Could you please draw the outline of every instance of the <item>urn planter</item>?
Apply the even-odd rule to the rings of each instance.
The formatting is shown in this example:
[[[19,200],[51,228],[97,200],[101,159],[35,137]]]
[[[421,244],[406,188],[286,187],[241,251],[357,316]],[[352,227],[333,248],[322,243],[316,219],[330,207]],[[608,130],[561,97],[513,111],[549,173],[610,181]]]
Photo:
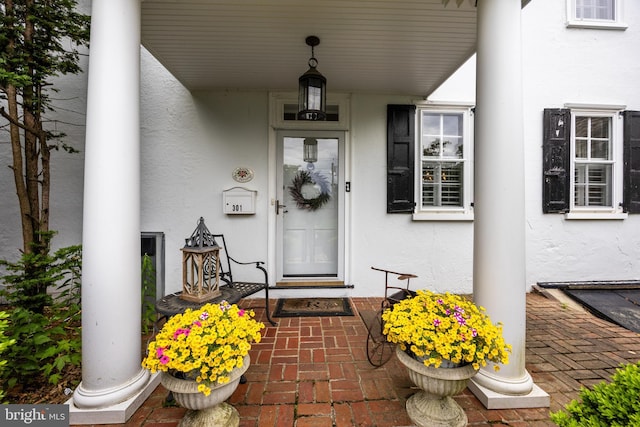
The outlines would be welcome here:
[[[467,425],[467,417],[464,411],[452,397],[466,388],[469,379],[473,377],[478,371],[470,364],[459,367],[435,368],[431,366],[426,366],[406,353],[398,346],[395,351],[400,362],[407,368],[411,381],[421,390],[408,399],[406,405],[407,412],[411,420],[419,427],[463,427]]]
[[[248,368],[251,360],[248,355],[244,357],[243,367],[234,369],[229,375],[230,379],[228,383],[211,385],[211,393],[207,396],[198,390],[198,383],[194,380],[177,378],[166,372],[162,372],[161,383],[167,390],[171,391],[177,404],[188,409],[178,426],[183,427],[209,426],[214,427],[237,427],[239,423],[239,415],[236,409],[225,402],[235,391],[240,381],[241,377]]]

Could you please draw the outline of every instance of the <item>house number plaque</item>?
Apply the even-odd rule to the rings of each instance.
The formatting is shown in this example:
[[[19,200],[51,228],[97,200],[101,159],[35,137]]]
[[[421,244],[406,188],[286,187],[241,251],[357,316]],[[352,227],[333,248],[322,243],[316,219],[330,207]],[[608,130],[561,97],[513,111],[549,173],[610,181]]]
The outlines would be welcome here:
[[[223,213],[232,215],[255,214],[255,203],[257,191],[248,189],[241,187],[235,187],[230,189],[223,191]]]

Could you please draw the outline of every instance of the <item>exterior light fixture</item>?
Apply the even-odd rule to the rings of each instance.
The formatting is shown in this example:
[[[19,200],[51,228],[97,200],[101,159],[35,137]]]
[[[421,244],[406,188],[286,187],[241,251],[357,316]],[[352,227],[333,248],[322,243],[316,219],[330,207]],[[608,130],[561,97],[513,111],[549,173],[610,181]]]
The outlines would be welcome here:
[[[305,138],[303,144],[303,156],[304,162],[309,163],[315,163],[318,159],[318,144],[317,139],[313,138]]]
[[[298,120],[326,120],[326,78],[316,70],[318,62],[314,55],[314,47],[320,44],[320,39],[316,36],[308,36],[306,39],[306,44],[311,47],[311,57],[308,62],[309,68],[299,79]]]
[[[185,239],[185,246],[181,249],[183,254],[183,290],[180,296],[181,299],[194,302],[204,302],[222,294],[219,288],[219,252],[220,248],[212,235],[204,224],[204,219],[201,217],[196,228],[190,237]]]

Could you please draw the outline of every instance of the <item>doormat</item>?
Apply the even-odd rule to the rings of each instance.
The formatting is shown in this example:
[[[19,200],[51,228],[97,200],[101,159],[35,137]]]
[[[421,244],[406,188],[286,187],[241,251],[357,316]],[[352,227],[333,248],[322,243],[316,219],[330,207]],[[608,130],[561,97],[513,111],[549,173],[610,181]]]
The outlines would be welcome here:
[[[291,299],[278,299],[273,317],[305,317],[328,316],[353,316],[353,312],[348,298],[295,298]]]

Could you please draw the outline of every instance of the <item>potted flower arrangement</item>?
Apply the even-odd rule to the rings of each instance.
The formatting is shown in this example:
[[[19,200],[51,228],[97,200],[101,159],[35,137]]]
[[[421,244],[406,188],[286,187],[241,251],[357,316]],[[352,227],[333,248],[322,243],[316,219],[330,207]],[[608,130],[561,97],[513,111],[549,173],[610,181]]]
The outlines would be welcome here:
[[[495,362],[494,369],[499,370],[497,363],[507,364],[511,346],[505,343],[502,334],[502,324],[493,324],[483,308],[477,306],[471,301],[459,295],[434,293],[426,290],[418,290],[415,297],[402,300],[381,315],[384,325],[383,332],[389,341],[397,344],[396,353],[398,360],[407,368],[411,381],[422,390],[411,396],[406,403],[407,413],[416,426],[436,426],[459,427],[466,426],[468,420],[463,410],[452,397],[464,389],[469,379],[475,375],[481,366],[486,366],[488,361]]]
[[[197,310],[187,309],[184,313],[173,316],[164,325],[153,341],[149,342],[147,355],[141,365],[152,372],[162,371],[174,377],[195,380],[198,392],[208,396],[215,386],[228,383],[241,376],[233,374],[240,369],[248,367],[248,354],[252,342],[260,342],[264,324],[255,320],[253,311],[241,309],[224,301],[218,304],[207,303]]]
[[[403,300],[395,304],[392,310],[387,310],[382,316],[384,323],[384,332],[388,341],[399,344],[400,348],[423,360],[425,366],[439,367],[444,362],[450,362],[457,365],[472,364],[476,370],[490,361],[507,365],[511,346],[504,342],[501,323],[493,324],[483,308],[476,305],[470,300],[455,294],[439,294],[426,290],[418,290],[416,297]],[[494,369],[499,370],[499,365],[495,364]]]

